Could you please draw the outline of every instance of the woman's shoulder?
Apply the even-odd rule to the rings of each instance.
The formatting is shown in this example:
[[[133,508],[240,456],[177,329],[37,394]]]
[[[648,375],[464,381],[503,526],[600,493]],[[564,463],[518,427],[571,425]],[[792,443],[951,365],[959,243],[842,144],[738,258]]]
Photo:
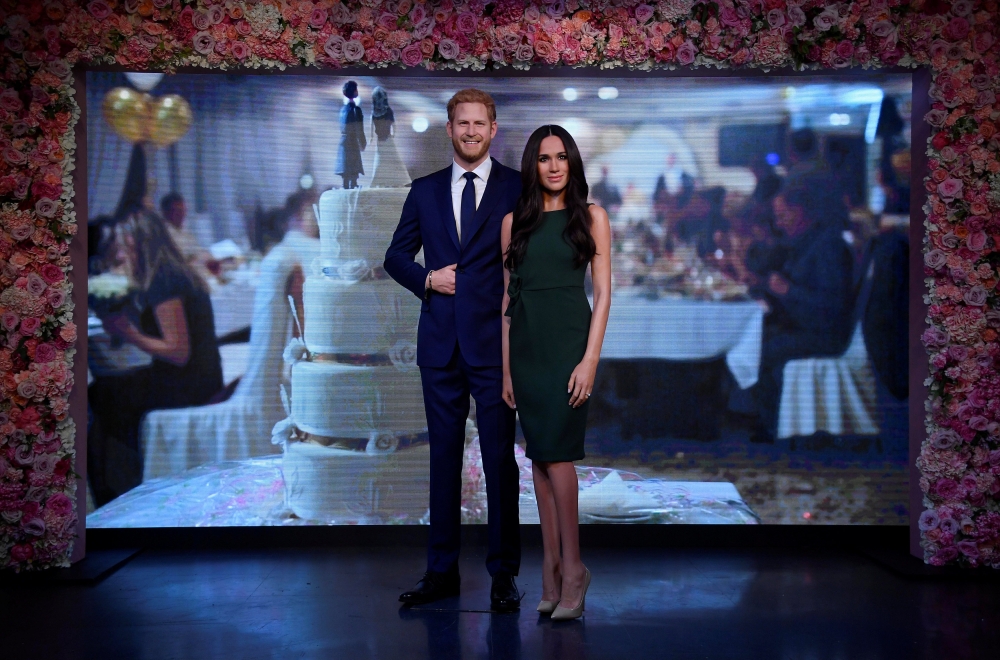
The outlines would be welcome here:
[[[592,203],[588,203],[588,211],[592,219],[593,220],[601,222],[609,222],[609,217],[607,211],[602,206]]]

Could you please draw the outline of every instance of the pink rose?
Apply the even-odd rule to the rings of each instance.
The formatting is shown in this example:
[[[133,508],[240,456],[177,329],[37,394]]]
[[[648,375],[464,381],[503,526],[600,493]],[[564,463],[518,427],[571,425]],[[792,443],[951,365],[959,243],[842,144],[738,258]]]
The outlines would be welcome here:
[[[195,51],[203,55],[207,55],[213,52],[215,47],[215,40],[210,33],[205,31],[195,33],[193,40],[193,46]]]
[[[971,540],[964,540],[956,543],[956,548],[963,554],[971,559],[977,559],[979,556],[979,548],[975,541]]]
[[[32,336],[39,330],[41,323],[39,318],[35,317],[27,317],[21,320],[20,333],[24,336]]]
[[[250,47],[241,41],[232,42],[231,51],[234,57],[239,60],[243,60],[251,54]]]
[[[793,5],[788,7],[787,13],[789,21],[793,27],[801,27],[805,25],[807,18],[802,8],[797,5]]]
[[[252,27],[249,22],[244,20],[239,20],[235,25],[237,33],[243,36],[249,36],[252,31]]]
[[[45,504],[46,510],[51,511],[59,516],[70,516],[73,511],[73,501],[69,497],[62,493],[56,493],[49,497]]]
[[[309,26],[315,29],[322,29],[328,18],[328,14],[327,10],[321,7],[315,7],[312,12],[309,19]]]
[[[213,5],[206,11],[210,22],[213,26],[219,24],[225,19],[226,15],[225,9],[220,5]]]
[[[939,497],[945,500],[951,500],[956,498],[959,493],[959,487],[957,482],[952,479],[940,479],[932,486],[932,492]]]
[[[37,297],[42,295],[47,287],[45,280],[36,273],[32,272],[27,275],[26,289],[30,294]]]
[[[56,358],[57,352],[56,347],[50,342],[45,342],[38,345],[35,352],[35,361],[39,363],[47,363],[52,361]]]
[[[60,267],[50,263],[42,266],[40,270],[41,277],[44,279],[47,284],[53,284],[61,281],[65,279],[65,275]]]
[[[969,234],[967,237],[966,242],[969,249],[978,252],[983,250],[986,246],[988,235],[982,231],[978,231]]]
[[[644,24],[653,18],[655,11],[649,4],[641,4],[635,7],[635,15],[636,21],[640,24]]]
[[[884,38],[888,37],[896,32],[896,28],[894,24],[887,20],[881,20],[874,23],[871,28],[871,32],[875,37]]]
[[[403,64],[409,67],[417,67],[423,60],[423,54],[418,43],[413,43],[406,47],[401,52],[401,60]]]
[[[15,562],[22,563],[30,561],[34,556],[34,550],[32,544],[27,543],[13,545],[10,550],[10,556]],[[90,4],[98,4],[99,0],[96,0]],[[100,4],[104,4],[102,1]]]
[[[475,33],[477,26],[477,20],[475,15],[470,12],[463,12],[458,15],[456,23],[456,27],[459,32],[466,34],[471,34]]]
[[[779,28],[785,25],[786,19],[784,12],[776,8],[767,12],[766,19],[771,28]]]
[[[823,32],[827,31],[837,24],[838,19],[838,15],[835,8],[827,8],[813,19],[813,23],[815,28]]]
[[[204,31],[209,29],[213,23],[207,12],[203,11],[195,11],[192,17],[192,24],[195,29],[199,31]]]
[[[24,532],[29,535],[34,536],[41,536],[45,531],[46,527],[43,519],[39,517],[33,517],[31,518],[22,518],[21,525]]]
[[[697,49],[694,45],[691,40],[686,40],[677,50],[677,54],[676,54],[678,62],[684,65],[689,65],[694,62],[695,57],[697,53]]]
[[[946,254],[942,251],[938,249],[932,249],[924,255],[924,262],[926,266],[934,270],[938,269],[945,265],[947,258]]]
[[[27,162],[27,158],[21,151],[9,146],[4,148],[2,154],[5,161],[11,165],[16,167],[24,164]]]
[[[18,384],[17,389],[18,394],[26,399],[32,399],[37,392],[37,386],[32,380],[24,380]]]
[[[108,3],[103,0],[93,0],[92,2],[88,3],[87,8],[91,15],[99,21],[101,21],[111,15],[112,10]]]
[[[409,14],[410,21],[415,25],[419,24],[427,18],[426,8],[420,4],[415,4]]]
[[[365,49],[360,41],[354,39],[344,42],[344,57],[346,60],[354,62],[359,61],[364,57]]]
[[[996,101],[995,93],[991,90],[983,90],[978,93],[974,102],[975,107],[980,108],[994,105]]]
[[[519,44],[515,52],[515,59],[522,61],[531,61],[534,57],[534,50],[530,44]]]
[[[341,36],[336,34],[329,37],[324,44],[324,52],[330,57],[336,60],[342,60],[344,57],[344,45],[347,41]]]
[[[973,429],[977,431],[985,431],[989,424],[989,420],[983,416],[977,415],[972,417],[968,421],[968,426]]]
[[[65,301],[65,293],[57,288],[52,288],[46,293],[46,297],[50,305],[55,309],[57,309],[63,305]]]
[[[963,183],[961,180],[954,178],[947,178],[937,186],[937,190],[942,197],[949,201],[962,194],[963,187]]]
[[[992,33],[988,32],[978,32],[973,39],[973,46],[977,53],[985,53],[994,44],[996,40]]]
[[[456,42],[449,38],[444,38],[437,44],[438,52],[444,60],[454,60],[460,53],[460,48]]]
[[[986,303],[988,296],[986,289],[981,285],[975,285],[965,292],[963,299],[968,305],[975,306],[982,306]]]
[[[968,34],[970,27],[969,21],[961,16],[952,18],[942,31],[942,36],[953,42],[963,40]]]
[[[388,12],[384,12],[379,17],[376,23],[378,26],[388,31],[394,31],[397,27],[397,17],[395,14]]]
[[[923,511],[920,516],[918,522],[918,526],[920,530],[925,532],[935,529],[940,525],[941,520],[937,512],[931,509]]]
[[[846,39],[838,43],[834,51],[842,58],[849,59],[854,55],[854,44]]]
[[[3,313],[0,317],[0,324],[9,332],[13,332],[17,327],[20,321],[20,319],[16,313],[8,310]]]

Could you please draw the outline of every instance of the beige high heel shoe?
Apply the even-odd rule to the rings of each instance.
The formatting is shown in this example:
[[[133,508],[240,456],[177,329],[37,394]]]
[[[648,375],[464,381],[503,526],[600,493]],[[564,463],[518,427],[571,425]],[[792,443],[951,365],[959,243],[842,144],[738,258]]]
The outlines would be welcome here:
[[[536,609],[539,613],[546,614],[551,614],[557,609],[558,602],[554,601],[541,600],[538,605]]]
[[[581,598],[580,605],[575,608],[568,608],[560,606],[556,607],[551,616],[551,620],[569,620],[579,618],[584,611],[586,594],[591,580],[591,574],[589,570],[585,568],[585,575],[583,591]]]

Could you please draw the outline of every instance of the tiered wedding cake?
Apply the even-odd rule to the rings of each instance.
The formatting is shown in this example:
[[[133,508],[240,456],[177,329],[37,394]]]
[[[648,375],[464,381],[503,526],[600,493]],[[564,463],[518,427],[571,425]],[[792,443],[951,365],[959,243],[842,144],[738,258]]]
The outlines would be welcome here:
[[[409,189],[401,187],[326,191],[320,198],[318,210],[322,254],[303,284],[304,342],[294,339],[285,356],[292,362],[289,417],[275,427],[273,441],[284,445],[283,467],[286,503],[298,517],[324,522],[379,521],[391,518],[419,519],[427,510],[428,447],[414,441],[426,428],[419,371],[415,359],[419,304],[408,291],[389,279],[382,268],[382,258],[396,226]]]

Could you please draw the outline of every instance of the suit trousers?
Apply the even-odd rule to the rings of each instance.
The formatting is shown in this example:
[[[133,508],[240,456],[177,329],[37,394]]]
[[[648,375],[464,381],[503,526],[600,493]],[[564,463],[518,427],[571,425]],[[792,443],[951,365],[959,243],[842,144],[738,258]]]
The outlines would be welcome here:
[[[430,533],[427,569],[436,572],[456,571],[460,545],[462,473],[465,441],[465,427],[470,408],[469,395],[475,400],[480,445],[487,491],[488,519],[488,547],[485,564],[491,576],[501,571],[517,575],[520,563],[519,506],[519,472],[514,453],[515,414],[502,399],[502,367],[472,367],[466,363],[457,345],[452,358],[445,367],[420,367],[430,444]]]

